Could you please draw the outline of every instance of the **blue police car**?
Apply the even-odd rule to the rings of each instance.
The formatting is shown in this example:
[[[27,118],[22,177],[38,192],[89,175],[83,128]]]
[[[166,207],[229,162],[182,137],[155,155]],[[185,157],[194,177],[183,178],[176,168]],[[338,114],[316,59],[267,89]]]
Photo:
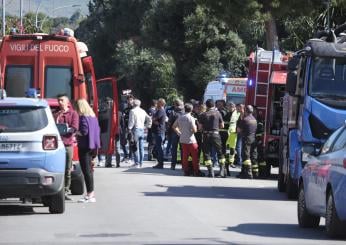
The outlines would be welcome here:
[[[65,209],[64,176],[65,170],[65,148],[61,139],[48,103],[44,100],[35,98],[4,98],[1,94],[0,105],[0,199],[13,198],[19,198],[23,200],[32,200],[41,201],[44,205],[49,207],[50,213],[63,213]]]
[[[317,227],[320,222],[320,217],[325,217],[326,231],[329,237],[336,237],[346,235],[346,125],[343,125],[332,134],[325,143],[319,152],[310,157],[302,172],[302,176],[299,182],[298,209],[298,222],[301,227]]]

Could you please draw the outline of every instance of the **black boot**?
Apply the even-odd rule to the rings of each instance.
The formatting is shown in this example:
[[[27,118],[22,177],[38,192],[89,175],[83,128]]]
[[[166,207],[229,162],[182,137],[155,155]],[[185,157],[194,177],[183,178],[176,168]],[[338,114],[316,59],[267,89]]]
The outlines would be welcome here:
[[[253,179],[252,171],[250,166],[244,166],[244,170],[242,174],[239,178],[244,179]]]
[[[244,167],[242,164],[240,173],[236,175],[236,178],[241,178],[244,174],[244,170],[245,172]]]
[[[208,177],[212,178],[216,177],[214,175],[214,171],[212,166],[207,166],[208,172]]]
[[[232,176],[230,174],[230,169],[229,168],[230,164],[228,162],[225,166],[226,171],[226,175],[228,176]]]
[[[171,163],[171,167],[170,168],[171,170],[175,170],[176,164],[175,163]]]

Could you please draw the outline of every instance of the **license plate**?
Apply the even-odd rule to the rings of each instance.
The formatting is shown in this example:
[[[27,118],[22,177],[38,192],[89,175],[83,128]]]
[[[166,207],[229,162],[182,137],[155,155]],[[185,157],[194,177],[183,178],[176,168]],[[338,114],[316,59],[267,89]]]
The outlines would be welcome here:
[[[22,144],[16,143],[0,143],[0,152],[17,152],[21,150]]]

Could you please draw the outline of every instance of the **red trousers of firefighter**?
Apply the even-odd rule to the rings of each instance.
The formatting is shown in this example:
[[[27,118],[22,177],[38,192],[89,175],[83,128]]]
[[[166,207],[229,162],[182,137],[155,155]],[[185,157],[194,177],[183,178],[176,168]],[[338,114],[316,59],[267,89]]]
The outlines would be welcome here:
[[[191,154],[192,159],[193,173],[194,175],[198,175],[199,173],[199,168],[198,149],[198,144],[196,143],[192,143],[194,144],[181,144],[182,146],[182,155],[183,153],[182,160],[182,166],[184,173],[184,175],[189,175],[189,164],[188,159]]]

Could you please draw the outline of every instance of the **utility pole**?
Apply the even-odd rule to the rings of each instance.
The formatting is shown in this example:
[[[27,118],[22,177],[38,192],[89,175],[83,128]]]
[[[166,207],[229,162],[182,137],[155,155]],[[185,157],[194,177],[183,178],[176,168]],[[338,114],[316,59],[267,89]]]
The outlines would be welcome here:
[[[5,32],[6,27],[5,14],[5,0],[2,0],[2,35],[4,38],[6,31]]]
[[[23,34],[23,0],[20,0],[20,34]]]

